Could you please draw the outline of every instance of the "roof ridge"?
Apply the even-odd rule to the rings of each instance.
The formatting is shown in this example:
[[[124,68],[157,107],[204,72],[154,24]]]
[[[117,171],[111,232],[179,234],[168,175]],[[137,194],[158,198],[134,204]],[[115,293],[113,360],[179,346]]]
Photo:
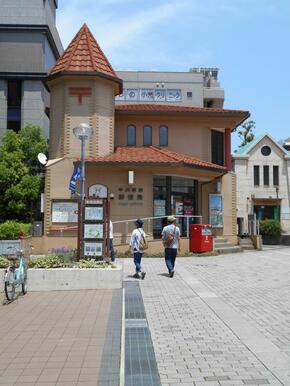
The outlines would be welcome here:
[[[78,46],[79,41],[80,41],[82,36],[81,31],[87,26],[84,24],[77,35],[75,36],[75,40],[74,44],[72,48],[71,54],[69,55],[66,63],[64,67],[65,70],[69,70],[68,69],[70,65],[71,60],[73,57],[75,53]]]
[[[177,161],[180,162],[180,158],[174,154],[175,153],[171,151],[166,149],[161,149],[160,147],[150,146],[152,149],[160,153],[171,157]],[[167,154],[170,153],[172,154]]]

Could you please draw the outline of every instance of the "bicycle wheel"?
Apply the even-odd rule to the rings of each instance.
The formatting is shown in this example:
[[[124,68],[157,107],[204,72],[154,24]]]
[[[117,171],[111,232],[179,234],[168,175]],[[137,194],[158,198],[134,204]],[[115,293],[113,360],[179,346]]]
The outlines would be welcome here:
[[[22,293],[24,296],[27,292],[27,272],[28,271],[24,270],[23,275],[23,279],[21,284],[22,286]]]
[[[15,287],[14,272],[10,270],[7,272],[7,276],[5,278],[5,294],[8,301],[10,301],[14,300],[15,296]]]

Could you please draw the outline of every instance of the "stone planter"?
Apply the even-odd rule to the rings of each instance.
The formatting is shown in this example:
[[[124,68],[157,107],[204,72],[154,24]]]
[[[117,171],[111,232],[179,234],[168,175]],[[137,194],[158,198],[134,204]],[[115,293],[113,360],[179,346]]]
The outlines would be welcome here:
[[[88,269],[74,268],[36,269],[32,268],[28,268],[28,291],[47,291],[70,290],[101,289],[113,289],[122,288],[122,266],[118,265],[117,268],[103,268],[105,269],[98,268],[96,269],[92,268]]]
[[[280,245],[281,243],[281,237],[280,235],[278,236],[262,235],[262,240],[264,245]]]

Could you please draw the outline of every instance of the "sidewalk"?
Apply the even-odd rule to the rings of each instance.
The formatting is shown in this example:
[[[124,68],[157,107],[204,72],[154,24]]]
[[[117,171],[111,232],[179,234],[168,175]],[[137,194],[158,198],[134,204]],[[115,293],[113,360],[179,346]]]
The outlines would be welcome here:
[[[139,282],[141,289],[161,380],[162,386],[189,385],[203,386],[228,385],[290,385],[290,248],[281,248],[262,251],[212,257],[177,258],[176,273],[173,279],[167,277],[164,259],[143,258],[144,268],[147,272],[146,279]],[[128,258],[125,262],[124,280],[130,280],[127,276],[133,273],[133,263]]]
[[[121,325],[122,290],[91,290],[85,291],[31,292],[8,305],[1,305],[4,297],[1,292],[0,321],[1,342],[0,347],[0,385],[44,385],[48,386],[61,385],[74,386],[72,385],[93,386],[99,385],[106,386],[119,386]]]

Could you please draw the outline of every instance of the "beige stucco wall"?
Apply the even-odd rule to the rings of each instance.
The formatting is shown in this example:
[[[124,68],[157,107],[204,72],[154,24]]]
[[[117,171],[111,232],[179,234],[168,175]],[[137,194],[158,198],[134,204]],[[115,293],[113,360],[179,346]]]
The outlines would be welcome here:
[[[53,159],[65,156],[76,157],[80,157],[80,141],[73,135],[73,128],[82,123],[88,123],[93,129],[93,135],[86,143],[86,155],[89,157],[94,157],[98,155],[104,155],[112,152],[114,148],[114,83],[99,78],[91,79],[79,77],[74,78],[61,78],[49,83],[51,94],[51,117],[50,140],[50,158]],[[78,95],[70,95],[70,88],[83,88],[91,89],[91,95],[82,96],[80,101]]]
[[[218,130],[224,132],[225,128],[230,126],[231,121],[229,119],[202,117],[195,116],[187,117],[181,117],[168,115],[164,113],[156,116],[142,115],[138,116],[134,115],[119,115],[117,112],[115,119],[115,146],[127,146],[127,128],[129,124],[136,125],[136,146],[143,146],[143,128],[146,124],[152,127],[152,145],[159,146],[159,127],[162,125],[168,126],[168,149],[181,153],[191,155],[202,160],[211,161],[211,129]]]

